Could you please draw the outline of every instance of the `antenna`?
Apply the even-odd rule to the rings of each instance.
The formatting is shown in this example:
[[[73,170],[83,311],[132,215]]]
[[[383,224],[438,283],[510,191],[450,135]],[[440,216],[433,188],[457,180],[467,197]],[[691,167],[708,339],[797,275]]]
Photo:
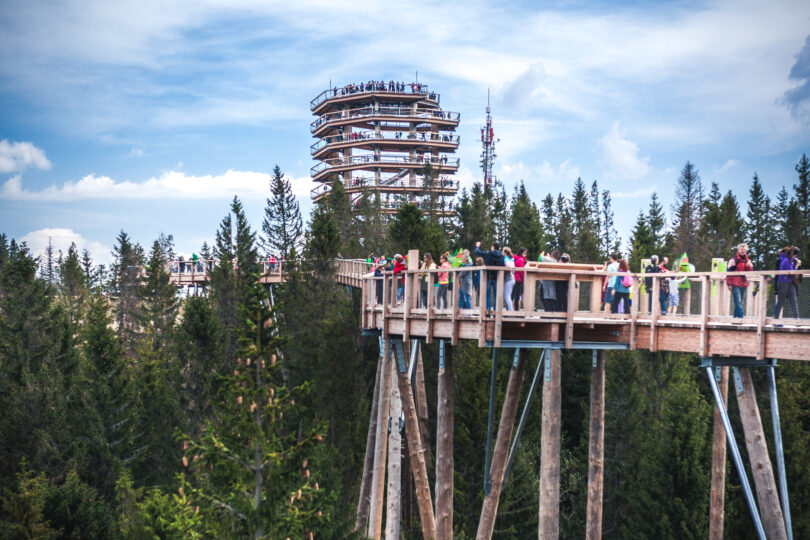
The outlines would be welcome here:
[[[493,164],[496,156],[495,151],[495,144],[494,131],[492,123],[490,100],[490,91],[488,87],[487,97],[486,118],[486,123],[481,129],[482,151],[481,162],[484,178],[484,184],[485,188],[491,186],[496,180],[492,172]]]

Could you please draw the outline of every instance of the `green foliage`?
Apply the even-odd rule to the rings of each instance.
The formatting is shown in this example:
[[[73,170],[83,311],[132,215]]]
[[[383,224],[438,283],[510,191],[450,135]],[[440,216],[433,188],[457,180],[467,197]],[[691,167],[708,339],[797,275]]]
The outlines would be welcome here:
[[[545,244],[545,236],[542,226],[538,209],[530,200],[523,183],[521,182],[512,200],[511,212],[508,229],[508,242],[514,253],[521,247],[527,248],[530,256],[540,254]]]
[[[424,244],[426,233],[426,225],[421,211],[416,205],[408,203],[402,205],[397,213],[391,221],[389,225],[388,237],[392,250],[398,253],[407,254],[408,249],[417,249]]]
[[[285,260],[290,258],[290,253],[298,246],[302,239],[302,220],[298,203],[294,196],[290,182],[284,176],[279,166],[275,165],[270,182],[271,197],[266,200],[265,216],[262,226],[263,233],[262,244],[267,251],[276,255]]]
[[[44,474],[35,475],[28,468],[24,461],[17,477],[17,489],[13,491],[6,488],[1,498],[3,513],[0,522],[0,532],[4,538],[11,540],[48,539],[58,537],[58,532],[51,527],[44,514],[44,508],[48,490],[48,485]]]
[[[99,495],[96,490],[81,480],[76,470],[70,470],[63,485],[50,487],[46,496],[44,512],[46,517],[53,527],[59,529],[59,538],[81,540],[97,539],[101,540],[113,537],[115,533],[114,522],[108,505]]]
[[[755,268],[764,269],[773,267],[776,259],[775,228],[771,216],[772,211],[770,198],[765,194],[757,174],[755,172],[749,193],[748,208],[746,215],[745,229],[745,240],[749,247],[749,253]]]

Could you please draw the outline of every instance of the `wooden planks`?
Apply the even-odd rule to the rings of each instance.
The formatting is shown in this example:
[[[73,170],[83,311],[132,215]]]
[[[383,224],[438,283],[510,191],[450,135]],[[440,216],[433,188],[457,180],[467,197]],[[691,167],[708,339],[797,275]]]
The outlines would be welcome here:
[[[602,538],[602,519],[604,468],[604,426],[605,404],[605,363],[607,352],[602,350],[597,353],[596,364],[591,371],[589,431],[588,489],[588,495],[586,511],[586,540],[597,540]]]
[[[709,540],[724,540],[724,510],[727,438],[719,410],[715,404],[713,411],[713,436],[710,505],[710,519]],[[727,406],[728,396],[728,387],[729,367],[725,366],[720,368],[721,376],[718,386],[725,405]]]
[[[560,463],[561,398],[561,350],[552,350],[548,352],[546,361],[550,363],[549,379],[543,382],[543,392],[541,436],[541,458],[539,488],[539,507],[538,536],[539,540],[551,539],[555,540],[559,538]]]

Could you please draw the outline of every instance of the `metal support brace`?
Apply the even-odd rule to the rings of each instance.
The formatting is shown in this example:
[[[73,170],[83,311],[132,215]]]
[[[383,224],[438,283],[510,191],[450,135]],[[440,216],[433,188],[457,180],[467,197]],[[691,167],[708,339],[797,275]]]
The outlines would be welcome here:
[[[768,367],[769,390],[772,419],[774,434],[780,495],[788,540],[793,540],[792,527],[786,476],[784,455],[779,411],[774,367],[772,365]]]
[[[598,350],[594,349],[592,353],[592,367],[595,368],[597,367]]]
[[[705,368],[718,410],[720,414],[727,437],[728,442],[737,471],[742,484],[745,496],[754,522],[758,537],[762,540],[766,539],[762,521],[755,502],[753,494],[735,438],[727,411],[725,407],[723,399],[713,373],[711,367],[707,366]]]
[[[506,484],[509,477],[515,455],[520,442],[523,430],[528,417],[532,401],[538,384],[540,372],[543,365],[547,350],[542,350],[539,360],[527,397],[512,446],[509,453],[503,481],[502,484],[502,489]],[[516,358],[518,353],[519,349],[516,353]]]
[[[491,382],[490,387],[488,421],[486,445],[484,481],[484,491],[485,495],[489,495],[491,487],[490,475],[492,436],[495,395],[496,373],[496,367],[497,349],[493,347],[492,352]]]
[[[718,383],[721,381],[722,375],[722,368],[721,366],[717,366],[714,368],[715,372],[715,379]]]
[[[550,381],[551,371],[551,369],[550,358],[548,358],[545,363],[545,381],[548,382]],[[545,349],[545,351],[551,350],[549,349]]]
[[[396,357],[398,369],[399,373],[407,373],[407,367],[405,363],[405,358],[402,340],[400,339],[391,339],[391,343]]]
[[[743,392],[743,386],[740,372],[738,367],[734,366],[732,368],[735,384],[736,391],[738,394]]]
[[[512,367],[516,369],[518,367],[519,361],[520,348],[516,348],[518,349],[515,349]]]
[[[445,340],[440,338],[439,343],[439,369],[440,373],[443,373],[444,369],[445,347]]]
[[[411,340],[410,358],[408,372],[409,381],[413,383],[414,379],[413,375],[416,364],[416,361],[418,353],[419,341],[416,339]]]

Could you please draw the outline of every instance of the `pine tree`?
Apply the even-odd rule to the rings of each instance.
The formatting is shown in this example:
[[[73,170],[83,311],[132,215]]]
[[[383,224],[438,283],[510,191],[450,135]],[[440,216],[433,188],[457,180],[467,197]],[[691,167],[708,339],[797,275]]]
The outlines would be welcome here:
[[[421,210],[412,204],[403,204],[390,223],[388,237],[392,248],[395,252],[405,255],[409,249],[421,249],[425,242],[426,226]],[[438,253],[433,255],[438,258]]]
[[[207,534],[219,537],[281,538],[290,537],[302,538],[318,527],[319,513],[317,508],[319,485],[311,475],[312,448],[321,437],[316,428],[299,423],[301,410],[295,399],[306,390],[306,385],[290,388],[285,387],[276,353],[279,341],[275,334],[274,314],[269,303],[268,291],[260,284],[254,283],[250,294],[240,306],[244,323],[240,328],[238,356],[223,389],[223,399],[214,412],[215,421],[207,423],[199,439],[187,442],[183,462],[195,482],[189,498],[202,509]]]
[[[91,290],[101,285],[99,281],[98,271],[94,267],[92,258],[89,250],[86,248],[82,250],[81,267],[84,274],[86,288]]]
[[[657,192],[651,195],[650,203],[647,215],[647,222],[653,241],[653,252],[662,256],[665,254],[667,241],[666,226],[666,217],[663,207],[658,198]]]
[[[495,184],[492,188],[492,197],[490,202],[491,216],[491,221],[493,225],[493,234],[496,241],[503,242],[507,236],[508,232],[509,214],[509,201],[504,188],[503,184],[496,180]]]
[[[559,217],[555,212],[555,201],[553,196],[549,192],[543,200],[541,205],[542,211],[542,222],[543,230],[546,231],[546,243],[544,247],[544,251],[552,251],[556,245],[556,238],[558,238],[559,226]]]
[[[810,161],[805,153],[802,155],[794,169],[798,174],[798,183],[794,185],[794,190],[798,212],[801,217],[799,241],[796,245],[806,250],[810,250]]]
[[[676,200],[673,206],[674,217],[673,222],[674,245],[675,253],[688,253],[690,259],[699,259],[701,249],[699,233],[703,219],[703,189],[699,173],[692,163],[687,161],[677,182],[676,195]]]
[[[701,229],[700,234],[703,243],[708,251],[707,253],[708,257],[723,257],[727,254],[724,249],[725,232],[722,230],[724,217],[721,209],[722,195],[716,182],[712,182],[711,190],[707,198],[704,202],[704,218]],[[701,261],[704,264],[708,261]]]
[[[456,214],[455,247],[470,249],[479,240],[485,245],[490,245],[494,240],[494,229],[490,214],[489,205],[485,190],[480,182],[475,182],[470,190],[469,195],[463,188],[456,207]]]
[[[262,244],[267,251],[276,254],[284,260],[289,259],[291,250],[299,246],[302,238],[302,221],[298,203],[292,192],[291,184],[283,175],[280,167],[275,165],[270,182],[271,197],[267,199],[265,210],[265,216],[262,227],[263,233]]]
[[[516,188],[512,201],[508,231],[508,242],[514,253],[521,247],[528,248],[530,256],[536,257],[544,250],[545,244],[543,232],[538,209],[530,200],[522,181]]]
[[[47,246],[44,253],[44,260],[40,260],[40,276],[49,284],[54,285],[57,277],[57,266],[55,258],[55,253],[52,242],[52,238],[49,237]]]
[[[355,227],[355,221],[353,215],[352,202],[341,181],[336,176],[331,185],[331,189],[327,201],[329,211],[331,212],[338,228],[340,239],[340,244],[339,253],[344,257],[348,258],[361,256],[361,248],[357,238]]]
[[[606,258],[620,251],[621,239],[615,228],[614,221],[614,214],[611,203],[612,199],[609,190],[602,191],[602,204],[600,217],[601,227],[600,247],[602,254],[602,258]]]
[[[140,245],[132,242],[128,234],[122,230],[116,238],[117,243],[113,252],[115,259],[113,267],[113,281],[110,286],[117,301],[115,309],[115,319],[118,329],[118,334],[122,341],[126,353],[131,355],[133,351],[140,332],[137,324],[138,302],[138,292],[142,281],[141,269],[143,262],[143,250]]]
[[[59,298],[73,324],[77,326],[83,320],[89,293],[86,284],[86,277],[82,269],[75,243],[72,243],[68,250],[68,255],[63,260],[59,268]]]
[[[597,261],[599,257],[598,237],[595,232],[599,214],[593,215],[591,205],[583,181],[579,177],[575,183],[571,201],[571,208],[570,212],[572,228],[572,241],[571,254],[574,261],[589,262]]]
[[[139,299],[138,322],[140,327],[144,329],[153,351],[157,351],[167,346],[171,341],[178,310],[177,290],[170,280],[170,276],[166,269],[167,259],[165,258],[166,246],[161,244],[160,240],[156,240],[153,244],[146,270],[146,274],[142,286],[139,290]]]
[[[573,251],[574,245],[574,239],[572,229],[573,225],[572,212],[568,201],[562,194],[558,194],[555,204],[554,211],[556,215],[554,222],[554,233],[550,245],[551,249],[559,250],[561,253]]]
[[[641,260],[655,254],[655,242],[649,226],[647,217],[643,212],[639,212],[635,225],[631,233],[630,246],[630,252],[628,261],[631,271],[636,272],[641,271]]]
[[[776,234],[771,216],[772,211],[770,198],[765,194],[756,172],[755,172],[749,193],[748,208],[746,215],[745,240],[749,247],[749,254],[755,267],[761,269],[773,268],[775,260],[776,246],[774,240]]]

